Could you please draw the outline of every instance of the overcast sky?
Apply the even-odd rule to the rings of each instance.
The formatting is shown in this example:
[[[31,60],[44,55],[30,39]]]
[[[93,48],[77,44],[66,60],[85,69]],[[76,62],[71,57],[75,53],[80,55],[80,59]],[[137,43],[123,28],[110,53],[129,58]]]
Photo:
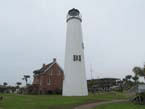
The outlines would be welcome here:
[[[18,81],[23,81],[21,79],[25,73],[31,75],[31,83],[32,81],[33,73],[32,72],[37,69],[41,68],[43,63],[48,64],[56,57],[58,62],[63,69],[64,67],[64,55],[65,51],[66,31],[66,16],[69,9],[76,8],[80,10],[83,19],[82,23],[83,37],[85,48],[85,55],[86,73],[87,79],[91,79],[90,66],[92,66],[93,74],[93,78],[112,77],[122,78],[126,75],[129,74],[133,75],[132,68],[135,66],[140,66],[142,67],[145,61],[145,0],[0,0],[0,84],[3,84],[3,82],[8,82],[8,84],[14,85]]]

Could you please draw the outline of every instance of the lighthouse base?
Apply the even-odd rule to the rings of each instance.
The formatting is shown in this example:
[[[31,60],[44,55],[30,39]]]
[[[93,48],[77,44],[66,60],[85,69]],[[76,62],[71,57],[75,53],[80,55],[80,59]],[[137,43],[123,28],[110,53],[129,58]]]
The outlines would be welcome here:
[[[87,84],[86,86],[85,82],[86,84],[85,80],[83,83],[85,84],[80,84],[79,82],[76,84],[75,84],[77,80],[75,82],[74,80],[72,84],[72,81],[68,81],[66,82],[64,79],[63,90],[62,96],[88,96]],[[71,82],[71,84],[69,83]]]

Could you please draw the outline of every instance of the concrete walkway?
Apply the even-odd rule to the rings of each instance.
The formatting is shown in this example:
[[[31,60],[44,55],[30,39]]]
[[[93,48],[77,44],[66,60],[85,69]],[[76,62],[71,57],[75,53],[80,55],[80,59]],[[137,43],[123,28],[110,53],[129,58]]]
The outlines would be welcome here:
[[[111,101],[99,102],[87,104],[85,104],[81,106],[76,107],[73,109],[89,109],[94,108],[98,105],[107,104],[120,102],[127,101],[129,100],[113,100]]]

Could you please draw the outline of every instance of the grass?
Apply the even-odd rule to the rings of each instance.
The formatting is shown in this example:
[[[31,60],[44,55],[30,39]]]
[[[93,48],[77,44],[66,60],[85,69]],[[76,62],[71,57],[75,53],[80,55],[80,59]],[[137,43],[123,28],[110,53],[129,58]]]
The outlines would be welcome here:
[[[70,109],[76,106],[78,106],[86,103],[99,101],[103,101],[115,99],[123,99],[127,98],[125,94],[123,93],[117,93],[113,92],[115,93],[99,93],[94,95],[90,94],[88,95],[90,96],[74,97],[66,97],[59,95],[18,95],[18,96],[14,94],[0,94],[0,95],[4,96],[4,100],[2,101],[0,101],[0,109]]]
[[[122,102],[118,103],[106,104],[98,106],[95,108],[92,109],[145,109],[145,106],[143,105],[137,105],[130,102]]]

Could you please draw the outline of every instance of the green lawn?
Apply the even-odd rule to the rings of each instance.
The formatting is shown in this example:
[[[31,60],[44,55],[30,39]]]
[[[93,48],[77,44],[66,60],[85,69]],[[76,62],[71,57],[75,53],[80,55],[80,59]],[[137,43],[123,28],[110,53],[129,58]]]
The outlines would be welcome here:
[[[145,106],[144,105],[140,105],[134,104],[130,102],[123,102],[119,103],[115,103],[102,105],[98,106],[95,108],[93,109],[145,109]]]
[[[70,109],[76,106],[90,102],[102,101],[116,99],[125,99],[126,97],[127,96],[123,93],[117,93],[113,92],[115,93],[100,93],[95,95],[89,94],[89,96],[79,97],[66,97],[59,95],[18,95],[18,96],[14,94],[0,94],[0,95],[4,96],[4,100],[2,101],[0,101],[0,109]]]

